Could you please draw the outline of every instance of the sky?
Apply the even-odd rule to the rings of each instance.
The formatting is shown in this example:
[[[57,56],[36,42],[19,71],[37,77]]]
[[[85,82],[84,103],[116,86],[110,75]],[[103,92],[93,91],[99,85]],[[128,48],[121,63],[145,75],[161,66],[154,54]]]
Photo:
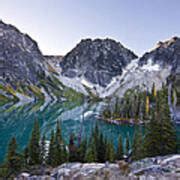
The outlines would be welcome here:
[[[30,35],[33,39],[37,41],[42,52],[46,55],[64,55],[72,49],[81,39],[90,38],[94,39],[97,38],[111,38],[122,43],[122,44],[135,52],[139,56],[145,52],[153,48],[158,41],[162,41],[171,38],[171,37],[180,35],[180,0],[0,0],[0,18],[6,23],[15,25],[19,30]]]

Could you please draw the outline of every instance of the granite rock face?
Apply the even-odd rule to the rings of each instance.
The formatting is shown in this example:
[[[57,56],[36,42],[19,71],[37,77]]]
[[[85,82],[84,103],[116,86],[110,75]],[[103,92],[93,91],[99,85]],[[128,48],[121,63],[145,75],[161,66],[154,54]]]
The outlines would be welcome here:
[[[62,61],[60,65],[62,69],[62,75],[66,76],[70,78],[78,77],[82,77],[91,83],[101,85],[99,86],[105,87],[111,82],[112,78],[118,75],[121,75],[122,73],[123,68],[127,66],[133,59],[137,58],[137,57],[133,52],[129,50],[124,47],[119,43],[113,40],[109,39],[103,39],[105,40],[99,39],[92,40],[90,39],[85,39],[80,42],[74,49],[65,56],[64,56]]]
[[[4,22],[0,21],[0,83],[6,84],[7,83],[12,84],[10,85],[16,86],[16,82],[21,82],[29,84],[31,83],[33,84],[37,84],[40,78],[41,77],[45,76],[45,69],[44,58],[38,47],[37,43],[33,40],[26,34],[21,33],[18,29],[11,25],[5,24]]]
[[[168,65],[172,65],[173,71],[179,70],[178,69],[179,66],[180,68],[180,38],[176,37],[174,37],[169,40],[163,42],[159,42],[154,50],[151,51],[146,53],[141,57],[139,61],[139,65],[143,66],[142,65],[147,63],[148,59],[152,59],[153,63],[155,64],[155,63],[159,64],[163,67]]]

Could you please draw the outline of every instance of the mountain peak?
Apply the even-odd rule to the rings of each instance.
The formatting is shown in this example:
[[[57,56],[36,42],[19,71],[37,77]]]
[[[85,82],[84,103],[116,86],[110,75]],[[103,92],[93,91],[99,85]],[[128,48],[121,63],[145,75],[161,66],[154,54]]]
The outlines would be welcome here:
[[[163,41],[159,41],[157,44],[157,48],[163,47],[161,48],[167,48],[172,45],[175,44],[179,43],[178,44],[180,43],[180,38],[176,36],[173,37],[167,40]]]
[[[21,33],[17,28],[12,25],[11,25],[4,23],[1,19],[0,24],[0,83],[3,84],[8,82],[9,84],[14,85],[14,87],[17,82],[22,81],[28,83],[37,83],[38,81],[38,77],[40,74],[44,74],[43,65],[44,67],[44,58],[39,49],[37,44],[31,37],[26,34]]]
[[[83,39],[80,41],[81,42],[76,45],[79,46],[94,46],[96,48],[106,48],[108,49],[115,48],[116,50],[121,48],[122,49],[126,49],[121,43],[116,41],[113,39],[108,38],[102,39],[98,38],[94,39],[88,38],[87,39]],[[136,56],[135,53],[134,55]]]
[[[81,77],[94,84],[97,84],[104,87],[108,84],[109,84],[113,77],[121,74],[123,69],[130,61],[138,57],[133,53],[133,52],[126,48],[118,42],[114,40],[110,39],[83,39],[74,49],[65,56],[63,58],[62,62],[60,62],[60,65],[62,69],[62,74],[68,77],[72,78],[77,77]]]

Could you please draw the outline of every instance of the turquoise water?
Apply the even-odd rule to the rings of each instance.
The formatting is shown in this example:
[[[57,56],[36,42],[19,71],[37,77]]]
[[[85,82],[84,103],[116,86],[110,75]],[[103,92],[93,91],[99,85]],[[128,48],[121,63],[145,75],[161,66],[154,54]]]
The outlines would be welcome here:
[[[103,133],[114,141],[115,144],[117,144],[118,136],[121,135],[124,141],[127,136],[132,138],[135,127],[131,125],[123,125],[119,126],[111,124],[106,123],[102,121],[98,120],[98,115],[103,107],[103,103],[90,104],[86,104],[77,107],[71,103],[64,102],[62,103],[50,103],[45,105],[37,104],[29,104],[24,106],[20,106],[16,105],[3,107],[0,108],[0,162],[2,162],[5,156],[6,151],[8,143],[12,136],[15,136],[19,145],[19,150],[21,150],[26,146],[30,136],[33,124],[35,119],[38,119],[40,124],[41,133],[49,137],[52,130],[55,129],[57,120],[61,120],[62,129],[62,133],[65,140],[67,142],[70,134],[74,132],[77,136],[82,129],[82,136],[87,138],[90,134],[92,127],[94,127],[95,123],[98,122],[100,129]],[[84,119],[82,115],[82,114],[84,114]],[[176,128],[179,130],[179,127]],[[180,132],[177,133],[180,134]]]

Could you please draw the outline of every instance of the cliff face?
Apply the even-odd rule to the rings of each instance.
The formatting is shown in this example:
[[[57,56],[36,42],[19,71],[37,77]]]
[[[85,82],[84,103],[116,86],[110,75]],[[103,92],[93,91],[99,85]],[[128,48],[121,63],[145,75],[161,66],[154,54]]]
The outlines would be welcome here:
[[[10,102],[20,102],[19,105],[23,105],[24,103],[28,103],[39,100],[42,101],[48,101],[60,99],[65,96],[64,89],[69,90],[61,84],[57,77],[56,78],[57,73],[54,67],[55,64],[59,64],[61,57],[51,56],[44,56],[41,52],[36,42],[30,37],[26,34],[24,34],[17,29],[13,26],[0,21],[0,106]]]
[[[36,42],[31,39],[28,35],[22,33],[13,26],[11,25],[6,24],[1,21],[0,22],[0,83],[2,84],[6,84],[8,83],[14,86],[16,86],[18,82],[22,82],[26,84],[37,84],[41,77],[45,76],[45,69],[44,58],[39,49]]]

